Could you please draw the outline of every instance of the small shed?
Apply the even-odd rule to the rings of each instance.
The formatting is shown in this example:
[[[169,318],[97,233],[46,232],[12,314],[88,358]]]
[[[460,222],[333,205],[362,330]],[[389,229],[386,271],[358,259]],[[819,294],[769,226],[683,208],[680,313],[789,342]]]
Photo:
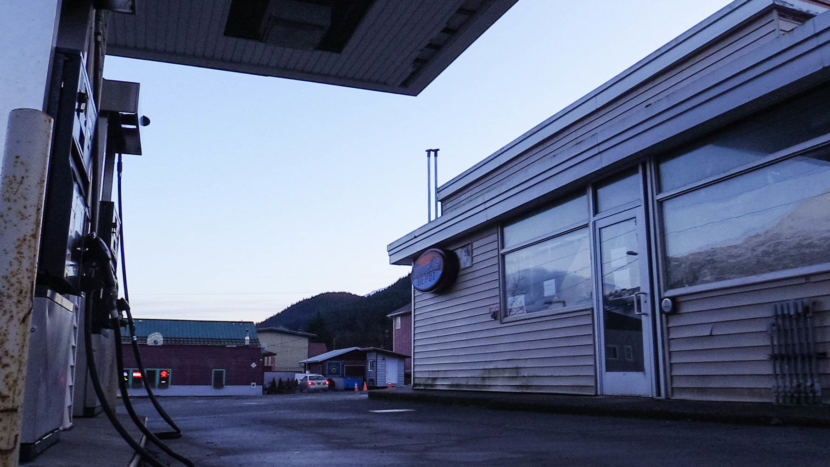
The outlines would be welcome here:
[[[356,386],[361,387],[365,384],[370,387],[383,387],[390,384],[395,386],[404,384],[404,362],[407,356],[389,350],[371,347],[348,347],[350,348],[337,349],[309,358],[301,362],[305,365],[306,371],[325,375],[333,384],[336,389],[350,389]]]

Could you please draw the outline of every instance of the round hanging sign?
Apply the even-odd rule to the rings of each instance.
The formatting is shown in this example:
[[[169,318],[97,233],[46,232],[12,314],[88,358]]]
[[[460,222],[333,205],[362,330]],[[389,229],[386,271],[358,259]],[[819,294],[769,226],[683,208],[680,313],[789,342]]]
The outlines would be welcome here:
[[[439,292],[452,285],[456,278],[458,270],[458,261],[455,253],[437,248],[433,248],[427,250],[418,257],[413,264],[411,278],[414,289],[423,292]]]

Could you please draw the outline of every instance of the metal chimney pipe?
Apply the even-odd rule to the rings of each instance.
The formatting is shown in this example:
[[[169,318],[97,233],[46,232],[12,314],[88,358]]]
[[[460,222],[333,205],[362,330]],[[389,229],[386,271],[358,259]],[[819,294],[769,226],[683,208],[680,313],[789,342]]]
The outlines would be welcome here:
[[[434,155],[434,208],[435,218],[438,219],[439,215],[438,184],[438,153],[439,149],[435,148],[437,149],[433,149]]]
[[[430,177],[431,171],[430,160],[431,154],[431,150],[427,148],[426,152],[427,156],[427,193],[428,197],[427,201],[428,213],[428,222],[432,221],[432,214],[431,210],[432,204],[431,197],[432,185]]]

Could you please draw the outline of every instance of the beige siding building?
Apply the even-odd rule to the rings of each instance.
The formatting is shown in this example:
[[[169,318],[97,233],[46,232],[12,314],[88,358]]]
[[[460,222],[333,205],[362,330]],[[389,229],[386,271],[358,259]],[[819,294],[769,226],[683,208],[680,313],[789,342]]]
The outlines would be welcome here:
[[[300,361],[309,358],[309,338],[316,336],[314,334],[298,331],[294,331],[283,328],[269,328],[256,329],[260,342],[265,351],[274,353],[274,356],[265,357],[265,366],[268,371],[285,372],[303,372],[303,366]]]
[[[413,388],[637,396],[685,399],[813,404],[830,402],[830,336],[830,115],[830,14],[827,1],[739,0],[731,4],[439,188],[443,215],[388,245],[391,263],[413,266]]]

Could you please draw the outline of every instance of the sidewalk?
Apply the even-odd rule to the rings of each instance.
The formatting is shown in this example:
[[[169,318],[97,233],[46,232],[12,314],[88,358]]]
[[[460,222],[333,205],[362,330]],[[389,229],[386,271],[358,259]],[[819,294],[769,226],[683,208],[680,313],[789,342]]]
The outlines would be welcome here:
[[[30,467],[76,466],[80,467],[97,466],[129,466],[138,464],[138,459],[129,445],[121,438],[104,413],[95,417],[87,418],[74,418],[73,427],[69,430],[60,432],[60,440],[31,461],[19,465]],[[143,436],[127,415],[118,414],[118,418],[132,436],[143,441]]]
[[[733,402],[714,402],[656,399],[632,397],[594,396],[573,396],[542,394],[525,394],[466,391],[414,390],[408,387],[369,391],[369,398],[375,400],[399,401],[476,406],[499,410],[522,410],[536,412],[676,420],[693,420],[728,423],[765,425],[793,425],[830,427],[830,406],[779,406],[770,404]]]

